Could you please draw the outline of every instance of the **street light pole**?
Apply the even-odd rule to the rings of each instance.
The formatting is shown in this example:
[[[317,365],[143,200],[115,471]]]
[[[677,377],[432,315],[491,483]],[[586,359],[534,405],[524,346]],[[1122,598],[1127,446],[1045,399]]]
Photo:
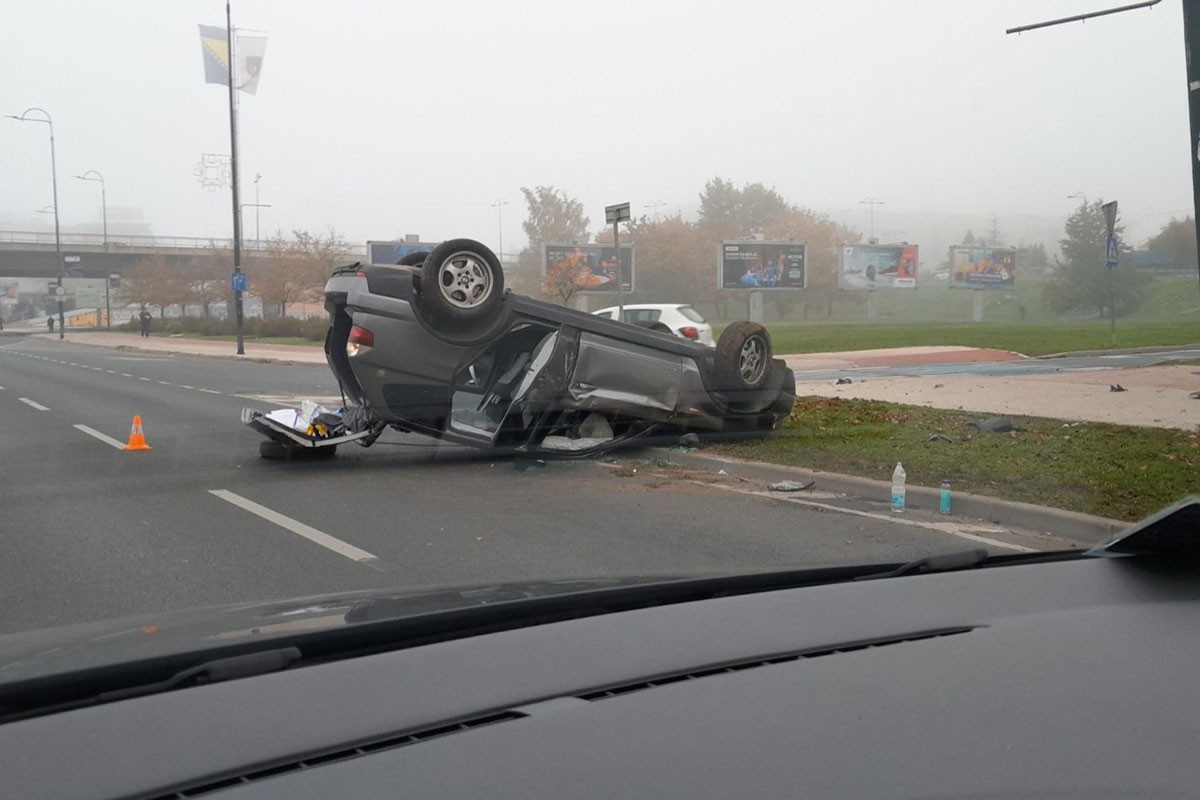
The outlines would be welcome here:
[[[260,221],[258,208],[261,208],[259,194],[259,184],[262,177],[261,173],[256,173],[254,180],[255,188],[255,201],[254,205],[256,208],[256,228],[255,245],[256,249],[261,249],[260,238]]]
[[[244,229],[244,208],[248,207],[252,207],[256,208],[256,239],[255,241],[256,249],[260,249],[261,245],[257,237],[257,230],[259,209],[264,207],[268,208],[272,207],[271,204],[249,203],[244,203],[239,205],[239,213],[242,217],[242,226]],[[257,194],[257,186],[256,188],[256,196]]]
[[[76,179],[96,181],[100,182],[102,197],[102,216],[103,244],[106,252],[108,248],[107,227],[107,215],[106,190],[104,178],[102,174],[95,170],[90,170],[81,175],[76,176]]]
[[[49,131],[52,166],[52,185],[55,226],[56,268],[57,275],[59,328],[60,340],[65,339],[65,317],[63,296],[61,292],[63,284],[63,261],[61,245],[59,215],[58,210],[55,141],[51,116],[43,109],[36,107],[30,107],[20,116],[7,115],[8,118],[24,121],[42,122],[48,125]],[[27,116],[31,111],[40,112],[46,119]]]
[[[860,204],[868,204],[870,207],[870,234],[869,243],[874,244],[875,242],[874,227],[874,210],[875,206],[885,204],[885,202],[879,199],[873,197],[869,197],[860,201]]]
[[[498,218],[498,239],[499,251],[498,255],[502,265],[503,263],[503,249],[502,226],[502,207],[509,202],[505,200],[498,200],[491,206],[497,208]]]

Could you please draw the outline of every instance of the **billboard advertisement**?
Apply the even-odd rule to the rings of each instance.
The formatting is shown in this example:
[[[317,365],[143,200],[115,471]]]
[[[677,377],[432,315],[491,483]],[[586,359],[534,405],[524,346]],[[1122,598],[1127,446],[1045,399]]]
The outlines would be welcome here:
[[[396,264],[404,256],[415,251],[430,251],[440,243],[415,242],[405,241],[367,241],[367,247],[368,263],[375,264]]]
[[[806,284],[806,245],[801,242],[731,241],[721,243],[718,267],[719,287],[725,289],[804,289]]]
[[[998,248],[983,246],[951,245],[949,258],[951,266],[951,288],[990,289],[1004,289],[1011,290],[1014,286],[1016,252],[1015,248]]]
[[[916,245],[900,244],[896,245],[845,245],[841,248],[839,263],[839,288],[851,290],[898,289],[915,288],[918,262],[918,249]]]
[[[632,292],[634,287],[634,257],[632,245],[620,245],[619,263],[613,246],[597,244],[544,244],[543,249],[543,277],[560,273],[572,279],[587,292],[606,293],[616,293],[618,272],[621,277],[623,291]]]

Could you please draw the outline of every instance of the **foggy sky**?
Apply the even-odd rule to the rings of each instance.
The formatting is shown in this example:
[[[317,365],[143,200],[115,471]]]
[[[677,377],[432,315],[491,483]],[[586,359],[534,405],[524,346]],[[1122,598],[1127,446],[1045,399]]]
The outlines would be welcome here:
[[[630,201],[635,214],[694,213],[703,183],[714,176],[774,186],[787,200],[856,224],[866,235],[868,195],[887,202],[876,210],[877,233],[923,214],[979,219],[977,234],[995,213],[1003,230],[1016,233],[1006,219],[1063,219],[1079,203],[1068,194],[1119,200],[1131,243],[1138,244],[1192,204],[1180,0],[1165,0],[1159,7],[1008,37],[1004,28],[1123,4],[1114,0],[824,0],[709,2],[655,0],[456,2],[234,0],[234,27],[265,31],[269,39],[258,95],[239,95],[243,202],[254,202],[253,176],[261,172],[262,231],[333,228],[354,243],[418,232],[426,241],[467,236],[498,246],[497,201],[502,199],[504,250],[514,253],[523,243],[521,186],[556,185],[582,201],[596,230],[606,204]],[[55,119],[62,224],[100,229],[99,186],[71,177],[93,168],[106,177],[112,230],[138,208],[156,235],[231,236],[229,192],[203,190],[192,175],[200,154],[229,152],[227,96],[223,87],[205,84],[197,24],[224,25],[224,4],[215,0],[115,0],[107,3],[43,0],[4,6],[0,70],[0,115],[43,106]],[[50,221],[34,212],[52,202],[46,126],[0,119],[0,230]],[[246,237],[254,235],[253,210],[248,208]]]

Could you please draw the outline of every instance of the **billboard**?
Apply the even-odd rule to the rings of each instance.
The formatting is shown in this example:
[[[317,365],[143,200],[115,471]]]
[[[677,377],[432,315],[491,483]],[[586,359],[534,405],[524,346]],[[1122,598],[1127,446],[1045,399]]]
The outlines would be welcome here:
[[[544,244],[543,249],[543,278],[559,272],[572,279],[587,292],[617,293],[618,259],[613,246],[597,244]],[[632,245],[624,244],[620,246],[619,267],[623,291],[632,292],[634,287],[634,257]]]
[[[918,249],[917,245],[899,244],[895,245],[845,245],[841,248],[839,262],[839,288],[844,289],[902,289],[915,288],[918,262]]]
[[[721,243],[718,265],[718,286],[723,289],[804,289],[806,284],[806,245],[802,242],[732,241]]]
[[[1016,250],[1012,248],[997,248],[985,246],[965,245],[950,246],[949,258],[951,266],[951,288],[990,289],[1013,289],[1016,257]]]
[[[430,251],[439,244],[413,241],[367,241],[367,248],[368,264],[396,264],[404,256],[415,251]]]

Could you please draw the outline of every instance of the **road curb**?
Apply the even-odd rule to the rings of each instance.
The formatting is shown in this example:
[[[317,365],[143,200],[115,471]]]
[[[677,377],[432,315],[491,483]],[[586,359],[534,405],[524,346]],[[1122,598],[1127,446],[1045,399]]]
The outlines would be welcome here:
[[[953,512],[955,516],[974,518],[1092,545],[1105,544],[1130,524],[1122,521],[1070,511],[956,491],[953,495]],[[781,473],[804,482],[816,481],[816,489],[871,498],[886,499],[890,494],[890,483],[861,477],[742,459],[709,453],[682,453],[675,449],[664,450],[670,460],[692,467],[711,470],[734,467],[745,477],[765,481],[778,480]],[[908,484],[906,501],[908,505],[917,510],[934,510],[940,506],[940,489]]]
[[[1052,359],[1076,357],[1094,357],[1110,355],[1125,355],[1162,352],[1174,352],[1190,350],[1200,348],[1200,343],[1187,345],[1165,346],[1152,346],[1136,348],[1080,351],[1070,351],[1045,355],[1036,357],[1042,359]]]

